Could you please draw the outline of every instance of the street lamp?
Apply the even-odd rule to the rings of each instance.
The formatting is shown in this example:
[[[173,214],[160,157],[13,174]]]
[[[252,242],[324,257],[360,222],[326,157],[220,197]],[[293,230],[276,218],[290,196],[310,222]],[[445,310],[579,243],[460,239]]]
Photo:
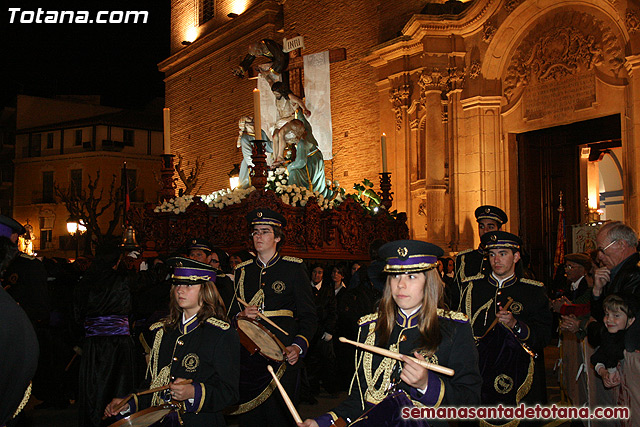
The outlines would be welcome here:
[[[75,237],[76,244],[75,253],[75,259],[77,259],[79,255],[79,235],[83,234],[86,230],[86,227],[81,219],[72,216],[67,219],[66,223],[67,227],[67,230],[70,235]]]

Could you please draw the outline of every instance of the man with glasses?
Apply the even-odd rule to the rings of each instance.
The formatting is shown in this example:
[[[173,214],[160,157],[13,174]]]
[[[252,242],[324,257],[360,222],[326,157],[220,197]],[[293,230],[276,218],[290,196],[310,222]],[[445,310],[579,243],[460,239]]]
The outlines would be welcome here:
[[[317,325],[316,311],[307,271],[301,259],[280,255],[279,250],[284,241],[285,218],[279,213],[266,208],[259,208],[247,214],[247,221],[251,226],[253,243],[257,254],[256,258],[237,265],[235,272],[235,296],[248,303],[249,307],[244,307],[234,300],[230,308],[230,315],[243,316],[256,319],[285,345],[285,363],[277,369],[284,387],[295,404],[298,399],[297,385],[301,364],[298,358],[307,356],[309,342],[314,335]],[[272,426],[277,427],[295,425],[292,417],[279,393],[272,390],[270,375],[265,368],[257,369],[264,360],[260,354],[248,355],[243,353],[240,386],[240,405],[234,414],[240,414],[239,421],[241,426]],[[258,312],[267,317],[288,333],[288,335],[258,318]],[[256,390],[256,384],[260,384],[264,379],[268,379],[260,390]],[[284,374],[279,373],[284,367]]]
[[[600,334],[604,329],[604,318],[603,301],[608,295],[616,294],[634,301],[637,305],[640,301],[640,256],[637,251],[638,239],[637,233],[629,226],[619,221],[615,221],[606,224],[599,230],[596,239],[599,260],[602,266],[595,271],[591,300],[591,316],[597,320],[588,326],[589,342],[597,345]],[[630,407],[630,414],[629,425],[640,425],[640,322],[634,322],[627,330],[625,334],[625,355],[621,377],[621,385],[620,394],[623,400],[617,403]],[[640,311],[636,316],[640,316]]]

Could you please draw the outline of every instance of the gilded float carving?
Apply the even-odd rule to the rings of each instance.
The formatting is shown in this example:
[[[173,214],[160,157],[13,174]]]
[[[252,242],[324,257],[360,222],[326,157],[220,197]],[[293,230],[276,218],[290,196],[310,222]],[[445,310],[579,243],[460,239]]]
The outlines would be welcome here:
[[[589,14],[572,11],[564,11],[556,14],[550,18],[541,20],[519,45],[508,66],[504,80],[504,95],[510,102],[525,86],[552,80],[559,80],[571,75],[579,74],[598,67],[603,71],[609,71],[616,75],[625,60],[620,43],[609,27]]]

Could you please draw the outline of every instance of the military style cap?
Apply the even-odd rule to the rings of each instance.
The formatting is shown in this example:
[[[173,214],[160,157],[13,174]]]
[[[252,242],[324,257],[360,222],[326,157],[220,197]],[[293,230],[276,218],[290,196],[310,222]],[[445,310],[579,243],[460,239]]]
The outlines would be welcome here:
[[[519,237],[514,234],[503,231],[493,231],[484,234],[481,238],[481,243],[486,250],[507,248],[520,251],[522,245],[522,241]]]
[[[588,273],[590,271],[593,265],[591,258],[587,254],[583,253],[573,253],[565,256],[565,261],[570,261],[582,265]]]
[[[248,223],[249,223],[253,226],[258,225],[266,225],[282,227],[286,227],[286,220],[283,215],[270,209],[266,208],[258,208],[247,214],[246,218]]]
[[[508,218],[505,212],[499,208],[494,206],[488,205],[484,205],[479,207],[475,211],[475,216],[477,221],[480,221],[482,219],[489,219],[497,221],[501,225],[508,223]]]
[[[187,246],[188,251],[195,250],[199,249],[210,253],[212,252],[212,246],[210,242],[209,241],[202,238],[195,238],[188,241],[188,248]]]
[[[167,265],[174,268],[171,277],[175,285],[194,285],[204,283],[210,281],[215,283],[216,273],[211,265],[183,257],[175,257],[167,259]]]
[[[384,244],[378,251],[380,257],[386,259],[386,264],[383,271],[389,273],[411,273],[429,270],[437,266],[437,259],[443,255],[443,250],[436,245],[422,241],[410,240],[399,240]]]
[[[0,214],[0,236],[10,237],[12,233],[16,233],[19,235],[26,233],[26,229],[19,223],[11,217],[5,216]]]

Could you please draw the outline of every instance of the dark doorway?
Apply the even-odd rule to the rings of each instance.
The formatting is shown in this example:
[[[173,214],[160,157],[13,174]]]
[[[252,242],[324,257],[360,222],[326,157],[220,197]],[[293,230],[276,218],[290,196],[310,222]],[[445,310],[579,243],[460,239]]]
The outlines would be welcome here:
[[[532,269],[537,279],[549,284],[553,273],[559,212],[559,193],[563,191],[563,201],[567,240],[570,240],[571,225],[581,222],[581,212],[584,208],[583,197],[580,193],[579,146],[601,141],[614,140],[620,141],[621,135],[620,115],[615,115],[529,132],[517,135],[518,147],[518,155],[520,228],[519,233],[523,240],[526,252],[530,255]]]

